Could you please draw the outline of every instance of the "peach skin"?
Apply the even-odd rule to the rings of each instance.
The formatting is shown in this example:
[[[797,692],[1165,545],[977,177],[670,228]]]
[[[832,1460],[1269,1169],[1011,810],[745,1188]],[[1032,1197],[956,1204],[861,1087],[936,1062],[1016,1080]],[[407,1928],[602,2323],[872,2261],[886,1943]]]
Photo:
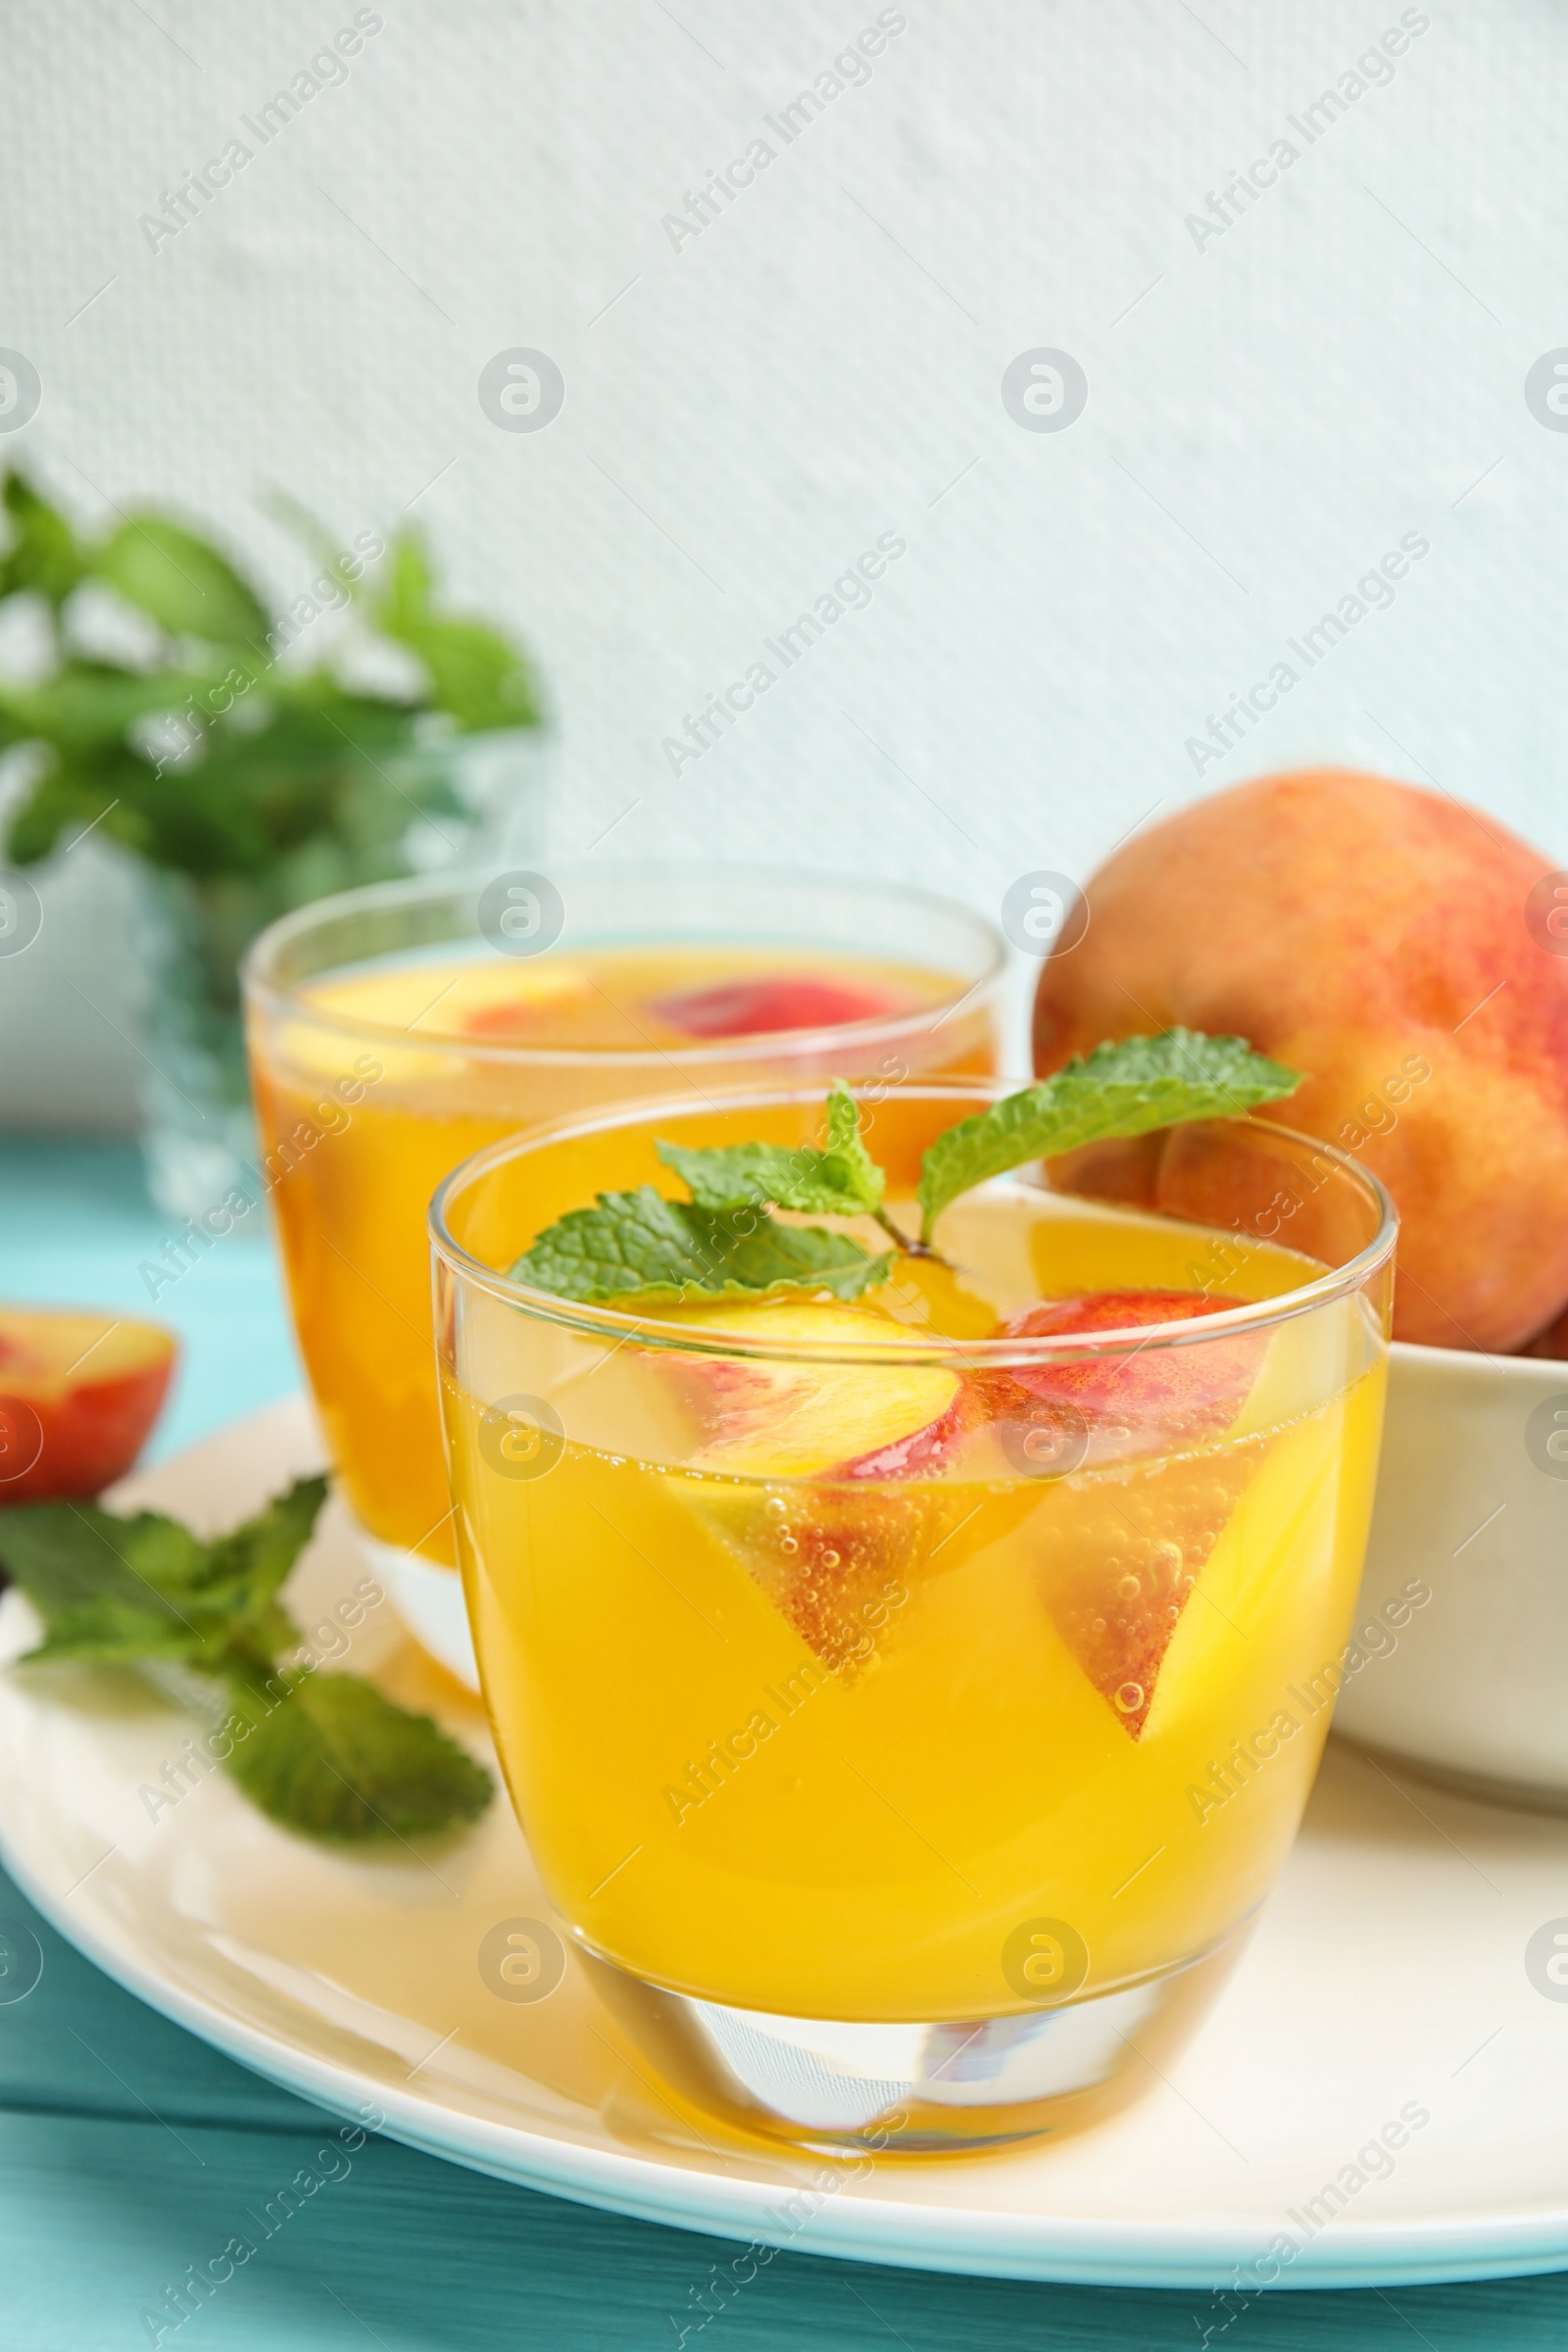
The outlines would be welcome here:
[[[1516,1349],[1568,1307],[1568,946],[1540,914],[1551,861],[1494,821],[1444,796],[1371,774],[1320,768],[1266,777],[1218,794],[1133,837],[1087,884],[1088,932],[1043,966],[1035,1007],[1035,1060],[1042,1075],[1102,1041],[1173,1026],[1243,1035],[1257,1049],[1308,1074],[1298,1093],[1262,1113],[1350,1150],[1388,1185],[1401,1215],[1395,1336],[1434,1346],[1495,1351]]]

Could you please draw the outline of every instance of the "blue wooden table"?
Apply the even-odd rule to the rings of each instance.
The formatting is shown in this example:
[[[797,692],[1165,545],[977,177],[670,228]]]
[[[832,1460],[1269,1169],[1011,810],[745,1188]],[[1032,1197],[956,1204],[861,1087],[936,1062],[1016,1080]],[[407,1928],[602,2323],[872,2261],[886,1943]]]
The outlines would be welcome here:
[[[25,1999],[0,2003],[0,2352],[113,2352],[150,2344],[319,2352],[467,2352],[468,2347],[621,2346],[675,2352],[692,2294],[733,2250],[713,2240],[608,2216],[498,2183],[383,2141],[367,2141],[347,2175],[302,2209],[207,2302],[176,2327],[166,2297],[314,2157],[324,2124],[315,2109],[252,2076],[145,2008],[64,1944],[0,1875],[0,1918],[28,1927],[43,1949],[43,1975]],[[705,2352],[781,2345],[1019,2348],[1114,2345],[1118,2352],[1196,2352],[1214,2311],[1208,2296],[1010,2284],[849,2265],[784,2253],[705,2329]],[[0,1297],[148,1311],[138,1265],[165,1238],[128,1148],[12,1143],[0,1151]],[[1238,2319],[1225,2352],[1314,2346],[1560,2347],[1568,2335],[1568,2277],[1463,2286],[1265,2297]],[[233,1236],[160,1297],[158,1314],[181,1330],[185,1362],[155,1450],[167,1451],[291,1390],[299,1378],[268,1246]]]

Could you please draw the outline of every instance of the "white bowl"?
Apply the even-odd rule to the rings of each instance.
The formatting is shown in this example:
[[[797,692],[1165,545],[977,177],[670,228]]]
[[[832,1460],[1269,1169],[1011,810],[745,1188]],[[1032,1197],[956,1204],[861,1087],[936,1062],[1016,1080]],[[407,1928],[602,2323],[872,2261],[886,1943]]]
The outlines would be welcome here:
[[[1392,1350],[1386,1433],[1360,1600],[1335,1720],[1335,1730],[1442,1779],[1507,1801],[1568,1811],[1568,1362],[1480,1355],[1396,1342]]]

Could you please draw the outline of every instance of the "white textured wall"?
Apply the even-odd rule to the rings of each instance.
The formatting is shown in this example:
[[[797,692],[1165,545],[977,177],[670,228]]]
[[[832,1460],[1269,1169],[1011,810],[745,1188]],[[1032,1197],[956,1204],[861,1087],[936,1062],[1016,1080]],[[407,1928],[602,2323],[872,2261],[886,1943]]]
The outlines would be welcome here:
[[[43,379],[39,414],[1,444],[87,514],[147,497],[181,502],[256,553],[281,591],[309,568],[255,505],[268,483],[285,483],[347,534],[413,510],[434,535],[456,588],[523,627],[544,662],[563,720],[550,849],[703,854],[867,868],[944,883],[993,907],[1021,868],[1085,869],[1147,811],[1263,767],[1327,757],[1380,766],[1477,800],[1568,859],[1562,605],[1568,576],[1568,439],[1529,414],[1526,369],[1568,337],[1568,22],[1556,0],[1431,0],[1429,29],[1311,147],[1288,122],[1402,17],[1394,0],[906,0],[907,29],[788,147],[765,123],[879,16],[866,0],[385,0],[382,29],[192,223],[151,251],[138,218],[210,156],[355,15],[347,1],[150,0],[148,9],[58,0],[9,17],[0,132],[10,243],[1,343],[25,352]],[[122,1107],[123,1049],[64,982],[115,1005],[121,931],[90,873],[71,893],[47,878],[45,936],[0,970],[0,1093],[12,1119]],[[1408,532],[1431,553],[1200,784],[1185,741]],[[886,532],[908,552],[714,748],[673,776],[661,742]],[[1088,374],[1087,412],[1065,432],[1021,430],[1000,397],[1007,363],[1040,345],[1066,349]],[[477,398],[485,363],[514,345],[545,350],[564,374],[564,409],[544,431],[498,430]],[[1185,217],[1281,136],[1303,152],[1250,212],[1199,250]],[[662,218],[760,133],[779,152],[721,217],[674,249]]]

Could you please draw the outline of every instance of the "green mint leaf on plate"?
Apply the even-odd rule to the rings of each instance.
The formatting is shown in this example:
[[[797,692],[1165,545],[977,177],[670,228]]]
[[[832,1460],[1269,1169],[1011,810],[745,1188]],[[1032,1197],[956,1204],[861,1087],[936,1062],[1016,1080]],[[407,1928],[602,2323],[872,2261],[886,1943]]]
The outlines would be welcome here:
[[[827,1097],[826,1149],[756,1143],[725,1148],[688,1149],[659,1142],[658,1156],[685,1182],[699,1207],[718,1212],[770,1202],[788,1210],[815,1214],[875,1212],[882,1200],[885,1178],[860,1140],[858,1107],[843,1082],[836,1082]]]
[[[263,1613],[272,1602],[310,1538],[327,1494],[327,1481],[318,1475],[296,1481],[287,1491],[271,1499],[261,1513],[204,1546],[206,1557],[200,1582],[190,1589],[203,1603],[218,1603],[228,1613],[249,1618]]]
[[[229,1690],[238,1720],[253,1728],[234,1741],[227,1768],[262,1808],[288,1827],[333,1839],[361,1839],[443,1828],[477,1817],[493,1794],[491,1778],[428,1718],[406,1713],[358,1677],[278,1669],[273,1661],[299,1645],[300,1632],[278,1601],[279,1591],[312,1534],[327,1489],[323,1477],[300,1480],[241,1526],[208,1542],[163,1513],[119,1514],[61,1502],[0,1512],[0,1562],[44,1620],[45,1637],[24,1662],[183,1668]]]
[[[594,1207],[569,1211],[538,1237],[511,1269],[513,1279],[568,1299],[591,1304],[636,1298],[678,1299],[786,1288],[827,1289],[842,1299],[854,1298],[888,1275],[887,1255],[873,1257],[852,1239],[819,1228],[779,1226],[756,1205],[720,1210],[663,1199],[649,1185],[634,1192],[601,1193]]]
[[[1239,1036],[1211,1037],[1175,1027],[1157,1036],[1141,1036],[1100,1046],[1086,1057],[1076,1056],[1053,1076],[948,1129],[925,1151],[917,1193],[926,1242],[941,1211],[962,1192],[1025,1162],[1069,1151],[1096,1140],[1130,1137],[1188,1120],[1236,1116],[1260,1103],[1289,1095],[1300,1084],[1302,1075],[1257,1054]]]
[[[194,1662],[212,1626],[211,1616],[190,1600],[190,1587],[200,1574],[206,1547],[179,1524],[150,1512],[123,1519],[93,1506],[54,1503],[22,1507],[0,1517],[0,1563],[42,1617],[46,1637],[28,1660],[131,1663],[144,1656]]]
[[[164,1596],[165,1587],[187,1585],[204,1550],[198,1539],[176,1523],[150,1512],[122,1518],[89,1504],[52,1503],[22,1506],[0,1515],[0,1563],[47,1621],[60,1612],[106,1596],[127,1598],[161,1618],[172,1613]]]
[[[228,1768],[254,1803],[278,1823],[320,1838],[347,1842],[408,1837],[477,1819],[491,1800],[492,1777],[429,1717],[404,1711],[359,1676],[332,1674],[288,1677],[288,1691],[234,1745]],[[241,1693],[240,1711],[257,1714],[257,1699]]]
[[[151,1511],[123,1517],[87,1504],[54,1503],[20,1508],[0,1516],[0,1561],[45,1621],[45,1641],[28,1655],[34,1662],[133,1663],[139,1658],[175,1659],[204,1672],[223,1672],[231,1653],[267,1659],[294,1645],[299,1634],[274,1597],[311,1534],[327,1491],[324,1478],[302,1479],[255,1517],[221,1538],[206,1544],[175,1520]]]
[[[161,1614],[118,1595],[105,1594],[58,1612],[48,1621],[44,1640],[25,1655],[25,1664],[137,1665],[153,1659],[195,1667],[204,1648],[199,1634],[183,1625],[172,1611]]]

